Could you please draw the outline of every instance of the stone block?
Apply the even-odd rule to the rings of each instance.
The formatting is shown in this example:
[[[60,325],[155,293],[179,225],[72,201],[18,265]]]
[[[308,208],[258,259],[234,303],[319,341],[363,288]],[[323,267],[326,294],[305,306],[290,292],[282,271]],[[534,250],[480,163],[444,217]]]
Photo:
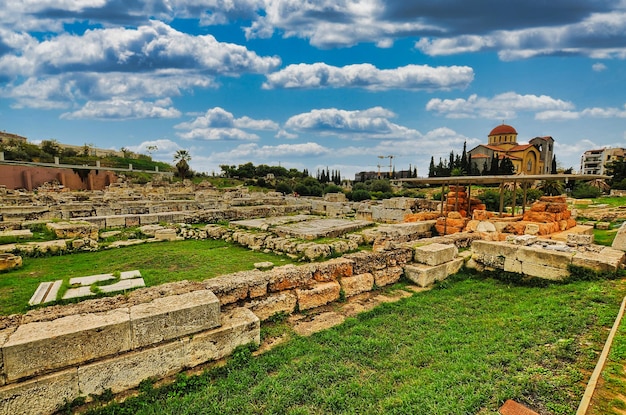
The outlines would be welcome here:
[[[522,262],[518,260],[514,257],[505,257],[504,260],[503,266],[503,270],[507,272],[520,273],[522,273]]]
[[[353,261],[353,274],[358,274],[370,272],[383,269],[387,266],[387,261],[385,257],[382,253],[360,251],[355,253],[344,255],[343,258],[349,259]]]
[[[109,216],[105,218],[106,222],[106,228],[124,228],[126,223],[125,218],[122,216]]]
[[[388,267],[382,270],[374,270],[373,273],[374,279],[376,286],[380,287],[392,284],[399,281],[403,274],[403,268],[399,266],[395,267]]]
[[[97,226],[85,221],[74,221],[70,222],[51,222],[46,224],[46,226],[49,230],[53,231],[58,238],[72,239],[73,238],[83,238],[98,239],[98,228]]]
[[[414,250],[411,248],[397,248],[382,252],[387,267],[391,267],[402,266],[413,261]]]
[[[340,295],[340,286],[338,282],[334,281],[332,282],[320,283],[313,286],[309,289],[302,288],[298,288],[295,290],[298,301],[299,310],[304,310],[318,307],[337,300]]]
[[[161,378],[174,374],[186,367],[187,358],[185,352],[185,344],[189,339],[175,341],[139,351],[129,352],[104,360],[78,367],[78,378],[80,391],[85,395],[94,394],[101,394],[109,388],[115,394],[138,386],[141,381],[152,377]]]
[[[479,232],[483,232],[487,233],[496,232],[497,230],[495,226],[492,222],[488,221],[480,221],[476,226],[476,231]]]
[[[518,248],[517,246],[500,242],[492,241],[476,240],[472,242],[471,247],[472,252],[479,254],[485,254],[499,256],[508,256],[515,255]]]
[[[458,248],[454,245],[435,243],[422,246],[415,248],[414,259],[417,262],[432,266],[439,265],[452,260],[458,253]]]
[[[137,216],[133,215],[131,216],[126,216],[125,219],[125,226],[128,227],[135,227],[140,226],[141,222],[140,221],[140,216]]]
[[[569,276],[569,271],[565,269],[526,261],[527,262],[522,262],[522,273],[525,275],[546,279],[560,281]]]
[[[251,301],[245,305],[262,321],[264,321],[273,316],[279,313],[283,313],[290,314],[294,312],[297,304],[297,297],[293,291],[285,291],[275,294],[271,294],[262,299]]]
[[[9,337],[2,349],[7,380],[12,381],[25,377],[41,374],[54,369],[59,369],[87,361],[100,358],[129,350],[131,346],[130,315],[128,309],[117,309],[106,312],[72,315],[45,322],[34,322],[21,325]]]
[[[8,385],[4,387],[0,387],[0,415],[19,415],[50,414],[54,413],[67,401],[71,401],[80,396],[76,369],[70,369],[23,382]]]
[[[612,248],[617,249],[624,251],[626,251],[626,222],[624,222],[620,227],[617,232],[615,237],[612,243]]]
[[[22,256],[15,255],[8,253],[0,253],[0,271],[4,271],[9,270],[20,267],[22,264]]]
[[[524,234],[527,235],[536,235],[540,234],[540,228],[538,224],[533,223],[529,223],[525,225]]]
[[[525,234],[527,235],[510,235],[506,237],[506,242],[510,244],[518,245],[527,246],[534,244],[538,239],[536,235]]]
[[[610,228],[610,222],[598,222],[595,224],[595,228],[601,230],[609,230]]]
[[[245,308],[236,308],[231,311],[224,313],[221,318],[222,326],[211,331],[200,333],[191,337],[186,347],[186,353],[187,357],[186,364],[187,367],[193,367],[203,363],[223,358],[231,354],[236,347],[252,343],[256,344],[260,344],[260,322],[258,317],[251,311]]]
[[[528,246],[520,246],[516,253],[515,258],[523,263],[522,269],[528,263],[567,270],[569,264],[572,262],[573,252],[563,252]]]
[[[159,219],[157,214],[144,214],[139,217],[140,219],[140,225],[152,225],[157,224],[159,223],[158,219]]]
[[[264,272],[259,270],[252,270],[250,271],[244,271],[225,275],[207,280],[203,282],[204,288],[213,292],[219,299],[222,305],[234,303],[240,300],[244,300],[249,297],[252,298],[264,296],[267,292],[268,285],[268,281],[273,271]]]
[[[594,234],[589,235],[585,234],[575,234],[571,233],[566,235],[566,242],[568,246],[582,246],[580,245],[587,246],[593,244],[594,240]]]
[[[348,277],[352,275],[353,271],[352,266],[354,261],[343,258],[337,258],[326,261],[309,265],[313,278],[318,282],[323,282],[336,281],[344,277]]]
[[[431,285],[438,281],[445,279],[448,275],[447,271],[448,265],[444,263],[439,265],[433,266],[422,264],[410,264],[404,267],[405,276],[416,284],[421,287],[426,287]]]
[[[465,258],[456,258],[451,261],[447,262],[446,265],[447,266],[446,271],[448,276],[451,275],[455,274],[460,271],[463,266],[465,262]]]
[[[365,292],[371,291],[373,287],[374,283],[374,278],[373,274],[369,273],[365,273],[341,278],[340,283],[342,289],[346,297],[353,296]]]
[[[162,230],[157,230],[154,235],[155,239],[160,240],[173,241],[177,240],[177,234],[176,229],[160,229]]]
[[[588,268],[598,272],[614,272],[620,269],[620,265],[623,263],[626,255],[623,251],[606,247],[599,252],[592,252],[588,251],[584,252],[577,252],[572,259],[572,265]]]
[[[311,270],[305,266],[297,267],[293,265],[287,265],[278,267],[268,272],[269,276],[269,281],[268,290],[271,292],[275,292],[295,288],[303,288],[311,285],[315,282]]]
[[[219,299],[209,290],[199,290],[183,294],[157,298],[148,303],[138,304],[130,308],[130,313],[132,336],[132,348],[135,349],[173,339],[214,328],[220,325],[220,308]]]

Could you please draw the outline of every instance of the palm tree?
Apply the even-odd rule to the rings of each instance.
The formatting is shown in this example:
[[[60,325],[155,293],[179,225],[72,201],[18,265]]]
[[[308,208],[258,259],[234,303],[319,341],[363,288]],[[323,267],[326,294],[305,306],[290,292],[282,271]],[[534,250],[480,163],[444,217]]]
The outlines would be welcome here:
[[[542,191],[544,195],[551,196],[557,196],[563,194],[564,190],[564,186],[562,182],[557,180],[545,180],[540,182],[537,188]]]
[[[178,172],[178,176],[182,179],[185,179],[189,175],[190,169],[188,162],[191,160],[191,156],[187,150],[177,150],[174,156],[174,162],[176,162],[176,167]]]

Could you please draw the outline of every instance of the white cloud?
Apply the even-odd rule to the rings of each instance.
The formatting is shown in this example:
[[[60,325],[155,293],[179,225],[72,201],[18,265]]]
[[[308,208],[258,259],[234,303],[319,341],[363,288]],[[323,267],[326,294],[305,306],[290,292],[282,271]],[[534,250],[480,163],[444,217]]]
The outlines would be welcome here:
[[[285,88],[362,88],[374,90],[402,89],[431,91],[440,89],[465,88],[474,80],[474,73],[472,68],[466,66],[434,67],[426,65],[409,65],[394,69],[387,69],[381,70],[370,64],[357,64],[340,67],[331,66],[324,63],[316,63],[314,64],[297,64],[291,65],[277,72],[266,75],[267,80],[263,85],[264,89]]]
[[[130,151],[141,154],[152,154],[154,158],[162,159],[165,155],[171,159],[173,153],[182,148],[179,144],[175,142],[168,139],[159,139],[153,140],[145,141],[137,145],[127,147]]]
[[[472,52],[478,52],[484,50],[497,50],[500,58],[504,60],[525,59],[538,56],[562,54],[576,54],[588,56],[597,59],[617,58],[622,59],[626,58],[626,12],[620,11],[613,11],[606,13],[594,13],[581,20],[561,25],[554,26],[534,27],[531,21],[526,22],[528,27],[517,30],[496,30],[483,35],[473,34],[463,34],[453,37],[424,37],[415,43],[416,48],[426,54],[433,56],[438,56]]]
[[[176,125],[175,128],[181,130],[189,130],[186,132],[182,132],[178,134],[181,138],[188,139],[219,140],[255,140],[260,139],[258,135],[243,130],[279,130],[279,125],[271,120],[256,120],[246,116],[239,118],[235,118],[233,114],[220,107],[208,109],[205,114],[199,116],[189,122],[184,122]]]
[[[427,111],[433,111],[448,118],[466,118],[511,119],[517,117],[517,112],[561,111],[570,110],[575,106],[572,103],[544,95],[539,96],[530,94],[522,95],[512,92],[509,92],[497,95],[492,98],[480,97],[474,93],[467,99],[460,98],[456,99],[442,99],[436,98],[429,101],[426,106]]]
[[[596,63],[592,65],[592,67],[593,71],[598,72],[606,71],[607,67],[605,64],[601,63]]]
[[[172,101],[168,98],[152,102],[138,100],[132,101],[114,98],[108,101],[89,101],[79,110],[72,112],[62,114],[60,118],[67,119],[102,119],[119,120],[149,118],[177,118],[181,116],[181,112],[172,107]]]
[[[262,57],[240,45],[219,42],[211,35],[194,36],[176,30],[164,23],[152,20],[149,25],[140,26],[134,30],[120,27],[88,30],[82,36],[63,34],[38,42],[32,40],[30,45],[22,50],[20,54],[10,54],[0,57],[0,72],[17,76],[34,75],[49,73],[91,71],[96,69],[100,72],[121,72],[154,71],[160,69],[186,69],[202,71],[208,74],[238,75],[242,73],[266,73],[280,65],[280,59],[276,57]]]
[[[544,111],[536,114],[535,119],[544,121],[547,120],[569,120],[585,118],[626,118],[626,103],[623,108],[608,107],[606,108],[595,107],[591,108],[587,108],[580,111]]]
[[[332,135],[344,138],[360,139],[373,138],[399,138],[416,137],[420,135],[418,131],[407,128],[391,122],[390,119],[395,117],[394,113],[381,107],[374,107],[369,109],[357,111],[350,111],[333,108],[327,109],[318,109],[307,112],[290,117],[285,124],[285,128],[301,132],[314,133],[327,136]]]

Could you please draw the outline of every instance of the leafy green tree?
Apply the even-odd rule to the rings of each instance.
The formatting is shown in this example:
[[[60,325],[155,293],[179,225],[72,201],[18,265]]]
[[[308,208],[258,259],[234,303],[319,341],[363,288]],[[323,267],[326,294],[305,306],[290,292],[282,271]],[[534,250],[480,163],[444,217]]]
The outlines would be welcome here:
[[[431,157],[431,161],[430,161],[428,177],[435,177],[436,173],[434,161],[434,157],[432,155]]]
[[[362,189],[358,189],[360,190],[353,190],[350,195],[349,195],[352,201],[358,201],[369,200],[371,199],[371,195],[369,191]]]
[[[52,139],[54,140],[44,140],[42,141],[40,146],[42,151],[52,156],[59,156],[61,153],[61,148],[59,144],[56,140]]]

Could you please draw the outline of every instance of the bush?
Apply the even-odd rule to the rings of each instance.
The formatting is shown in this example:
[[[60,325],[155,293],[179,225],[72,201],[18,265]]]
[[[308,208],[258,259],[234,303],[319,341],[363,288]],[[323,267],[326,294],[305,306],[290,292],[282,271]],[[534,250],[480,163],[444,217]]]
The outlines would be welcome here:
[[[369,191],[360,189],[361,190],[356,190],[352,192],[352,193],[348,195],[352,201],[358,201],[369,200],[371,199],[371,195]]]
[[[280,182],[276,187],[276,191],[284,194],[288,194],[292,193],[292,189],[290,185],[289,184],[285,182]]]
[[[572,196],[575,198],[597,198],[602,194],[602,190],[596,187],[592,186],[587,183],[581,183],[576,185],[572,192]]]

